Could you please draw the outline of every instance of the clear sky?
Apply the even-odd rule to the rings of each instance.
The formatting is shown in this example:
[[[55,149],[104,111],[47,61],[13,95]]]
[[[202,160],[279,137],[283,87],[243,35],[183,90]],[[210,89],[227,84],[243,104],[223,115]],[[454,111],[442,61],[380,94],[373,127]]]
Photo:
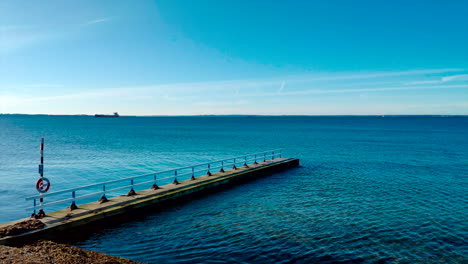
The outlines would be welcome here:
[[[75,1],[55,0],[40,1],[0,0],[0,113],[89,114],[118,112],[123,115],[268,114],[330,115],[343,114],[468,114],[468,0],[394,0],[390,1],[358,0],[260,1],[228,0],[160,0],[156,1],[86,0]]]

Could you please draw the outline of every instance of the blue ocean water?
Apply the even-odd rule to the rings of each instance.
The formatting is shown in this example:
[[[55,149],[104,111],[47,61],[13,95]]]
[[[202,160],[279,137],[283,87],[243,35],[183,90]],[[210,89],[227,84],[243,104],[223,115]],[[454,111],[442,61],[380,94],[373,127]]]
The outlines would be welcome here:
[[[52,191],[108,180],[280,147],[284,148],[284,156],[300,158],[302,167],[273,175],[242,185],[140,217],[133,221],[106,229],[83,240],[74,242],[77,246],[148,263],[317,263],[464,263],[468,262],[468,117],[142,117],[98,118],[86,116],[36,116],[0,115],[0,223],[28,216],[25,196],[35,194],[34,185],[37,178],[38,150],[40,137],[45,137],[45,174],[52,182]]]

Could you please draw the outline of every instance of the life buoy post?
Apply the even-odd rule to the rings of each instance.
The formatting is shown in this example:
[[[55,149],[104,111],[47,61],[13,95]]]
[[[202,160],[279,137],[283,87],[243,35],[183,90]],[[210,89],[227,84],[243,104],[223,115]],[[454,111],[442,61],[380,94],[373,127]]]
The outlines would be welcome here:
[[[44,138],[41,138],[40,149],[40,163],[38,167],[38,172],[40,177],[37,181],[35,187],[41,197],[39,198],[40,208],[40,209],[37,214],[35,209],[34,207],[34,212],[32,215],[33,218],[39,219],[45,216],[46,215],[43,209],[43,205],[44,199],[42,195],[48,192],[51,186],[51,182],[46,178],[44,176],[44,158],[43,154],[44,150]],[[33,205],[36,206],[36,204]]]

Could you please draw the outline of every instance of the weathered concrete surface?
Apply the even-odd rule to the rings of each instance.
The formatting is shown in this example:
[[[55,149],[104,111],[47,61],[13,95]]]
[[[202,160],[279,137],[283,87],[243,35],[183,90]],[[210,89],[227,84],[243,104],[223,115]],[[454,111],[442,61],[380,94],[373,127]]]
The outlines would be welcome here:
[[[135,210],[153,206],[161,206],[170,201],[188,199],[191,195],[209,192],[215,189],[234,185],[242,181],[251,180],[258,177],[267,175],[295,167],[299,165],[299,159],[281,158],[248,165],[248,168],[243,166],[236,169],[227,170],[223,173],[219,172],[211,175],[198,177],[194,180],[189,179],[182,181],[177,185],[171,184],[160,186],[160,189],[155,190],[151,189],[140,191],[135,196],[120,196],[109,198],[109,201],[101,204],[96,202],[80,205],[74,210],[66,209],[49,213],[41,220],[46,226],[44,229],[36,230],[19,235],[6,237],[0,239],[0,245],[17,244],[40,238],[62,237],[65,231],[76,230],[82,227],[92,225],[96,222],[104,220],[111,221],[120,215],[127,214]],[[13,224],[20,221],[24,221],[25,219],[20,220],[0,225],[0,227]]]

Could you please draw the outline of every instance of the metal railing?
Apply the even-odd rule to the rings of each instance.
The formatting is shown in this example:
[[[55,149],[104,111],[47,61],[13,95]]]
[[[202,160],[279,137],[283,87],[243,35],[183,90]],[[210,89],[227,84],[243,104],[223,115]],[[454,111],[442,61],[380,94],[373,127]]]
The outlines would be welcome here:
[[[275,160],[273,159],[282,157],[282,149],[277,149],[261,152],[248,154],[240,156],[182,167],[178,168],[124,178],[103,182],[83,186],[50,193],[40,194],[25,198],[33,201],[33,206],[25,209],[28,210],[33,210],[33,215],[36,215],[37,209],[41,209],[65,203],[70,203],[70,209],[76,209],[77,205],[76,201],[88,199],[92,197],[101,196],[99,202],[106,202],[108,197],[114,197],[118,195],[109,196],[125,189],[129,190],[127,196],[136,195],[135,186],[151,185],[151,189],[159,189],[159,183],[168,183],[179,184],[179,179],[190,179],[195,180],[197,177],[205,175],[211,176],[213,172],[219,168],[219,172],[224,173],[226,169],[236,169],[240,166],[248,167],[249,163],[256,164],[260,161]],[[64,196],[68,198],[50,202],[44,202],[44,200],[53,197],[60,197]],[[129,183],[129,185],[121,186],[115,186],[120,183]]]

